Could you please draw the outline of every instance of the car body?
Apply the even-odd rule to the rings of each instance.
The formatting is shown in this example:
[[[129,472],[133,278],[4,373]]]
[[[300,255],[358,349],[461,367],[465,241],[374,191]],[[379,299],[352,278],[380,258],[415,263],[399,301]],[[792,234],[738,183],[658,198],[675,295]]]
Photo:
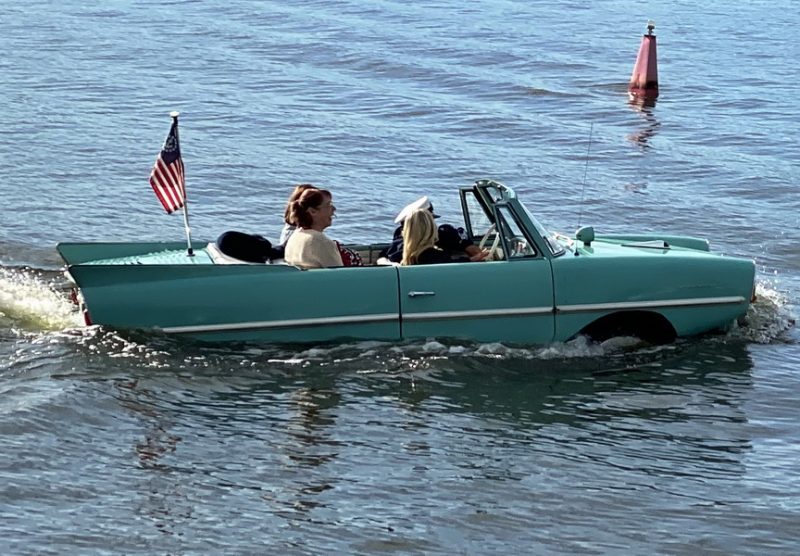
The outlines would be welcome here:
[[[286,264],[252,264],[221,260],[212,243],[188,257],[184,243],[61,243],[57,247],[67,265],[66,274],[76,285],[78,299],[91,323],[115,328],[154,329],[166,333],[213,341],[321,342],[349,339],[399,340],[436,337],[524,344],[544,344],[568,340],[583,333],[599,341],[615,335],[634,335],[655,343],[725,328],[746,313],[754,292],[755,267],[753,260],[711,253],[706,239],[658,234],[622,234],[596,235],[590,226],[569,237],[546,230],[519,200],[512,189],[492,180],[480,180],[459,190],[466,233],[493,253],[491,261],[412,266],[374,264],[386,243],[348,246],[360,252],[366,266],[303,270]]]

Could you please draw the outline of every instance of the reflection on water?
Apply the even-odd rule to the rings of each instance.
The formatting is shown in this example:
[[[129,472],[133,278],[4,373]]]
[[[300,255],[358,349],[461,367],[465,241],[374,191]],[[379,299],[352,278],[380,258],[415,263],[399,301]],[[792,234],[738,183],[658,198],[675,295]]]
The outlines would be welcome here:
[[[294,410],[287,422],[288,441],[285,445],[286,456],[300,467],[307,466],[318,467],[335,459],[339,443],[330,437],[329,429],[335,425],[335,408],[339,404],[341,396],[336,389],[332,377],[324,376],[310,381],[306,385],[298,387],[290,393],[291,404]]]
[[[168,432],[168,423],[162,414],[153,407],[142,402],[137,398],[153,394],[139,388],[135,398],[128,401],[120,400],[123,406],[135,413],[146,422],[146,428],[143,439],[139,439],[135,445],[135,451],[143,468],[151,469],[168,470],[169,466],[161,462],[162,457],[168,454],[174,453],[180,438]],[[137,390],[138,380],[118,384],[120,390],[128,389],[132,391]]]
[[[638,96],[634,95],[629,95],[628,104],[638,111],[642,111],[649,110],[655,107],[657,103],[657,98],[645,97]]]
[[[661,124],[654,114],[654,110],[656,103],[656,98],[644,98],[630,95],[628,103],[630,107],[638,113],[643,121],[643,123],[637,131],[628,135],[627,139],[637,147],[641,154],[646,155],[652,147],[651,140],[656,134]],[[633,193],[644,193],[648,186],[647,170],[650,162],[646,157],[641,160],[642,167],[640,174],[636,180],[631,181],[625,185],[625,189]]]
[[[442,551],[439,537],[419,524],[420,514],[461,535],[525,535],[530,523],[517,512],[538,516],[544,528],[578,518],[596,536],[602,518],[624,522],[632,505],[651,513],[666,507],[696,519],[699,506],[751,499],[761,480],[760,472],[751,463],[759,445],[750,422],[754,390],[749,342],[725,335],[687,340],[664,346],[616,350],[572,347],[500,350],[498,346],[449,345],[431,341],[414,345],[363,343],[348,347],[206,346],[143,335],[143,345],[117,334],[99,332],[83,339],[67,336],[60,340],[78,348],[71,353],[76,371],[60,377],[78,384],[77,392],[101,392],[85,406],[105,406],[116,426],[101,428],[99,443],[124,460],[101,477],[78,477],[79,486],[92,479],[124,493],[146,543],[175,552],[188,538],[195,548],[205,539],[224,538],[224,530],[259,532],[250,539],[281,538],[289,528],[312,549],[334,546],[336,552],[352,552],[373,542],[402,544],[421,538],[421,551]],[[680,519],[666,519],[664,528],[681,538]],[[599,498],[608,509],[603,517],[589,510]],[[80,434],[81,420],[72,420],[69,434]],[[245,538],[242,553],[259,552]],[[335,535],[346,524],[347,536]]]
[[[540,427],[557,423],[578,426],[590,421],[604,420],[608,414],[619,416],[624,407],[619,403],[621,399],[640,400],[628,408],[628,416],[637,416],[645,406],[659,422],[684,421],[692,417],[682,403],[695,396],[712,396],[718,403],[723,397],[734,421],[744,421],[740,402],[750,384],[749,372],[752,366],[746,342],[711,337],[703,339],[684,340],[671,345],[602,357],[548,361],[524,359],[498,361],[497,367],[487,370],[485,362],[470,358],[457,361],[440,361],[437,369],[422,375],[397,375],[394,380],[378,384],[378,389],[396,389],[397,399],[411,407],[423,407],[432,400],[447,401],[440,409],[482,415],[527,427]],[[716,391],[717,386],[728,390]],[[667,404],[670,399],[677,405]]]
[[[287,408],[289,412],[285,422],[285,434],[281,435],[283,440],[276,444],[277,450],[285,456],[287,471],[297,475],[293,485],[297,485],[277,498],[271,493],[265,493],[263,497],[274,509],[286,516],[297,512],[306,513],[325,504],[318,501],[318,495],[334,488],[337,478],[325,471],[326,466],[332,465],[343,444],[335,438],[336,410],[341,398],[332,376],[325,374],[310,377],[287,394]],[[310,469],[320,468],[320,472],[311,474]]]
[[[158,408],[158,394],[140,384],[139,379],[114,381],[115,392],[118,403],[129,412],[144,427],[144,434],[136,437],[134,444],[134,451],[138,459],[141,469],[147,472],[143,477],[144,483],[138,493],[140,497],[138,512],[151,521],[158,532],[165,535],[176,535],[179,522],[192,518],[192,510],[181,490],[180,482],[175,475],[178,470],[165,460],[167,456],[174,455],[181,438],[169,431],[171,424],[163,411]]]
[[[635,144],[640,150],[645,151],[651,148],[650,141],[655,135],[661,124],[654,114],[654,108],[656,104],[656,99],[649,99],[637,97],[630,97],[628,104],[638,113],[644,121],[644,125],[637,131],[628,135],[628,140]]]
[[[746,463],[754,450],[747,402],[753,399],[752,361],[747,343],[724,336],[682,341],[666,346],[574,357],[567,352],[547,358],[533,357],[534,351],[519,351],[501,356],[426,349],[391,352],[388,346],[375,346],[372,373],[352,349],[334,348],[294,352],[252,348],[234,349],[165,343],[160,350],[134,350],[118,337],[95,338],[75,354],[78,373],[61,377],[102,396],[88,404],[106,407],[116,426],[93,429],[128,464],[106,467],[108,475],[79,476],[77,482],[100,481],[123,491],[139,523],[139,533],[154,551],[177,552],[180,542],[196,546],[229,530],[258,532],[241,540],[240,553],[257,553],[257,539],[280,538],[288,528],[313,551],[326,546],[337,552],[352,552],[371,543],[422,543],[419,551],[438,552],[444,548],[436,532],[446,527],[460,535],[526,535],[533,514],[547,529],[577,518],[595,536],[603,519],[623,521],[633,505],[651,512],[667,507],[695,519],[698,504],[724,504],[748,498],[741,485],[743,477],[756,485],[760,478]],[[680,518],[661,524],[680,538]],[[599,498],[608,509],[602,516],[590,510]],[[431,530],[420,525],[420,514],[439,524]],[[71,422],[72,435],[82,424]],[[345,523],[346,536],[336,536]]]
[[[201,519],[194,508],[198,491],[219,500],[220,505],[240,504],[251,509],[245,521],[255,513],[266,511],[287,520],[306,519],[308,512],[326,507],[318,496],[334,488],[338,479],[330,470],[343,444],[336,436],[336,415],[341,396],[336,384],[336,376],[319,371],[298,375],[267,371],[270,365],[265,359],[267,377],[260,370],[228,375],[240,362],[241,353],[213,348],[206,352],[193,354],[200,366],[189,366],[190,375],[178,376],[168,369],[141,369],[130,379],[115,381],[115,399],[130,414],[144,432],[134,437],[134,450],[139,462],[141,485],[139,510],[162,534],[179,535],[189,519]],[[186,359],[186,354],[176,353],[177,359]]]

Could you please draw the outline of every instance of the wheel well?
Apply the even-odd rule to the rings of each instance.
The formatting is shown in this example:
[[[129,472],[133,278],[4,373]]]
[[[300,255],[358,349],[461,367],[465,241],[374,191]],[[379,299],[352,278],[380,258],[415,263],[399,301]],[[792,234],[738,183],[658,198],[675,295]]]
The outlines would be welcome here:
[[[593,322],[582,329],[579,334],[588,336],[595,341],[604,341],[610,338],[620,336],[634,336],[653,344],[660,344],[672,342],[676,337],[676,331],[667,318],[658,313],[646,311],[623,311],[607,315]]]

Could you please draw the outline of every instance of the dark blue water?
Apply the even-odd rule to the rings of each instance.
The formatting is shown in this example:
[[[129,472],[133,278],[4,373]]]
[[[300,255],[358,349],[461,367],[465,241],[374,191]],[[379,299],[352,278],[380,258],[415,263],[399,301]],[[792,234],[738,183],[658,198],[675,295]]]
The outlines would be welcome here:
[[[799,336],[793,324],[800,290],[797,47],[791,36],[800,20],[793,2],[525,2],[509,0],[429,3],[338,1],[33,2],[2,4],[0,76],[0,416],[0,551],[4,554],[262,554],[353,553],[488,554],[792,554],[800,547]],[[278,237],[285,198],[295,182],[314,182],[333,190],[339,215],[328,235],[344,241],[389,240],[397,210],[426,193],[447,221],[458,217],[456,188],[486,176],[510,184],[548,227],[569,232],[586,223],[603,232],[660,231],[708,237],[714,250],[756,259],[759,298],[743,327],[726,334],[646,350],[618,341],[596,346],[580,341],[543,347],[425,341],[397,344],[203,346],[152,336],[84,328],[62,292],[58,240],[182,240],[182,217],[164,214],[146,180],[170,124],[169,111],[179,110],[193,236],[200,242],[231,228]],[[653,107],[629,104],[626,88],[647,19],[656,20],[661,95]]]

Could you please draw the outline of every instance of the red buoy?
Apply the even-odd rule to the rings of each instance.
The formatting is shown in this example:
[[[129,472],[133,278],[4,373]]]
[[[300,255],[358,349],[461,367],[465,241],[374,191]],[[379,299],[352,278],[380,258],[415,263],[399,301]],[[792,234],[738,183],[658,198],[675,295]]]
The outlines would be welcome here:
[[[656,24],[650,19],[647,23],[647,28],[648,32],[643,37],[628,88],[629,94],[633,97],[648,99],[655,99],[658,95],[658,82],[656,41],[656,37],[653,33]]]

